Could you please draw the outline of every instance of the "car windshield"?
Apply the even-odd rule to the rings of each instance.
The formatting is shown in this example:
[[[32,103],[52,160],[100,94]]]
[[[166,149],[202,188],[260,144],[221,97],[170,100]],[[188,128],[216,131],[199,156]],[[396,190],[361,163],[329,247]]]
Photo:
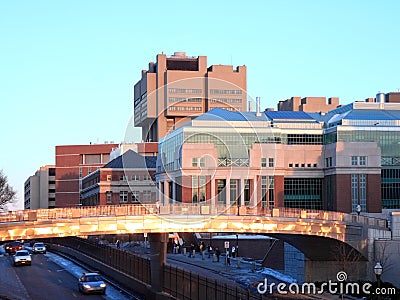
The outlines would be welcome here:
[[[84,282],[93,282],[102,281],[102,279],[100,275],[89,275],[84,277]]]
[[[34,246],[37,247],[42,247],[45,245],[42,243],[35,243]]]
[[[19,256],[25,256],[29,255],[28,251],[19,251],[14,255]]]
[[[9,245],[14,246],[19,246],[22,244],[19,242],[13,242]]]

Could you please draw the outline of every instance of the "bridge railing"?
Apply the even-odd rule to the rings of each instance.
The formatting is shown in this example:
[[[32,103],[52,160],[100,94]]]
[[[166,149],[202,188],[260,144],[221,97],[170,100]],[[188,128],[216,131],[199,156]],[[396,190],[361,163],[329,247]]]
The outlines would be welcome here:
[[[346,214],[345,217],[344,221],[351,223],[361,224],[371,226],[373,227],[388,228],[388,220],[386,219],[378,218],[369,216],[361,215],[359,216],[355,214]]]
[[[292,208],[276,208],[270,209],[257,206],[252,207],[248,206],[225,205],[219,204],[215,205],[211,205],[207,202],[193,204],[176,202],[158,207],[154,204],[130,204],[95,206],[86,206],[31,210],[13,211],[0,215],[0,223],[28,221],[43,221],[59,219],[66,219],[88,217],[117,216],[140,216],[152,214],[167,215],[226,215],[249,216],[276,217],[302,219],[317,219],[322,220],[355,223],[379,227],[387,227],[387,220],[365,216],[360,216],[340,212],[326,211]]]

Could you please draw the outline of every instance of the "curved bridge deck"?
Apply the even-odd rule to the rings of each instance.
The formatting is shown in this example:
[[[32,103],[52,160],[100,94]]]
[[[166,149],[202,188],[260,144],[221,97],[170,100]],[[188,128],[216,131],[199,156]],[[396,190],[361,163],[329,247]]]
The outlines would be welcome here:
[[[185,204],[170,204],[157,209],[155,205],[128,204],[124,205],[95,206],[91,207],[76,207],[15,211],[0,215],[0,240],[27,239],[53,237],[78,236],[105,234],[146,233],[179,232],[228,232],[278,234],[291,234],[312,235],[331,238],[341,241],[346,241],[346,228],[348,224],[363,226],[371,226],[384,229],[386,225],[386,220],[353,215],[337,212],[279,208],[268,211],[260,210],[259,208],[216,206]]]

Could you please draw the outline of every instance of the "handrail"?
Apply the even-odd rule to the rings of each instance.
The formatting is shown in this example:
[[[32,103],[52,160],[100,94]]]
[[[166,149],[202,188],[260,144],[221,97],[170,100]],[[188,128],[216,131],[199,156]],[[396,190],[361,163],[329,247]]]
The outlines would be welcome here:
[[[278,217],[282,218],[311,219],[342,222],[367,225],[379,227],[388,227],[387,220],[373,217],[361,216],[339,212],[292,208],[281,208],[267,209],[260,207],[256,207],[229,205],[212,205],[208,202],[193,203],[184,203],[176,202],[174,203],[160,206],[159,211],[160,215],[228,215],[270,217],[273,218]],[[0,214],[0,223],[18,222],[25,221],[48,221],[58,219],[66,219],[86,217],[111,216],[142,216],[157,213],[157,209],[156,204],[122,204],[120,205],[89,206],[69,207],[45,209],[10,211],[5,214]]]

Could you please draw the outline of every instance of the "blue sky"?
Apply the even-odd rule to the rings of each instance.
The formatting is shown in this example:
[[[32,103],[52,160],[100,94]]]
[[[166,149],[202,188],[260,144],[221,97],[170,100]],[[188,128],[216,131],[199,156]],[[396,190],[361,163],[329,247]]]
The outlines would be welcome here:
[[[179,1],[0,1],[0,75],[1,131],[0,166],[17,192],[22,206],[23,182],[42,165],[54,164],[54,146],[60,145],[110,141],[123,142],[125,129],[133,110],[132,95],[133,84],[140,78],[140,72],[163,51],[169,56],[175,51],[185,51],[189,56],[208,55],[208,64],[247,65],[248,92],[251,97],[261,96],[261,108],[276,107],[278,101],[294,96],[315,96],[340,97],[341,105],[373,96],[378,92],[397,91],[400,87],[400,24],[398,17],[400,1]]]

